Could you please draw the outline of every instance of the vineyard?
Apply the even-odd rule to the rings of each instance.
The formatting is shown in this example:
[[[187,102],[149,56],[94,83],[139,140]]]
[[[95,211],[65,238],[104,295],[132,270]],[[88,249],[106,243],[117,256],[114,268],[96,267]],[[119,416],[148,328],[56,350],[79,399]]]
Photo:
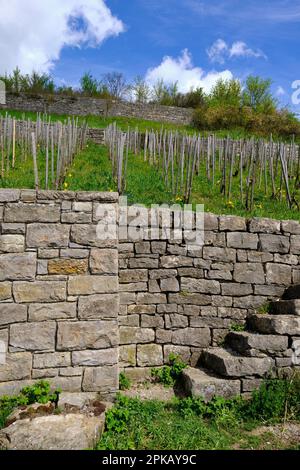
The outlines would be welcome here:
[[[66,170],[70,167],[76,154],[86,145],[87,125],[78,126],[78,120],[68,118],[64,123],[58,122],[52,122],[50,117],[38,115],[35,122],[29,119],[20,121],[7,115],[0,118],[0,148],[1,170],[1,186],[5,187],[13,185],[18,188],[20,180],[24,183],[21,187],[28,187],[38,189],[58,189],[62,184]]]
[[[233,214],[299,219],[300,193],[300,165],[299,146],[293,138],[290,142],[279,142],[271,137],[267,140],[252,138],[235,139],[230,136],[223,138],[218,135],[194,134],[182,130],[165,128],[140,131],[138,127],[124,131],[115,122],[105,129],[105,145],[101,146],[87,140],[88,127],[85,122],[67,118],[60,122],[45,115],[21,120],[7,115],[0,117],[0,131],[1,187],[103,191],[116,191],[127,196],[130,203],[204,204],[207,211]]]
[[[157,177],[162,180],[167,190],[176,198],[186,203],[190,203],[194,187],[199,183],[200,178],[205,179],[212,188],[216,188],[223,197],[226,204],[231,204],[233,197],[238,197],[241,204],[248,212],[253,210],[257,196],[261,196],[282,202],[285,201],[289,209],[299,209],[300,169],[299,147],[293,139],[290,144],[274,142],[271,136],[269,143],[264,140],[246,139],[234,140],[230,138],[221,139],[213,135],[206,137],[198,134],[192,135],[169,131],[139,133],[138,129],[129,130],[125,133],[118,129],[116,125],[112,124],[105,130],[105,142],[109,149],[109,153],[112,166],[112,174],[120,193],[126,192],[127,182],[128,159],[129,153],[133,153],[136,157],[142,156],[145,164],[154,167],[157,173]]]

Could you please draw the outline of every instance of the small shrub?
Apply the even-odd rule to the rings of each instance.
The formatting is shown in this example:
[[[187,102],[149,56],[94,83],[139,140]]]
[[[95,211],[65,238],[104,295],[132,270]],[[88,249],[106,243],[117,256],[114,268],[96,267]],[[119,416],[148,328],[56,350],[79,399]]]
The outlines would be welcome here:
[[[40,381],[31,386],[24,387],[21,391],[19,395],[11,396],[5,396],[0,399],[0,429],[5,426],[5,422],[14,409],[20,406],[27,406],[36,403],[45,404],[51,402],[57,404],[59,398],[60,390],[57,389],[53,392],[51,392],[51,388],[49,383],[45,381]]]
[[[119,396],[116,405],[112,408],[106,413],[106,427],[107,431],[113,431],[111,432],[121,433],[126,427],[129,421],[130,417],[130,411],[128,405],[129,401],[125,397]]]
[[[179,356],[172,354],[169,357],[169,363],[171,364],[158,369],[152,369],[151,373],[153,378],[154,377],[156,381],[163,384],[167,387],[171,387],[175,385],[176,381],[181,377],[182,372],[188,365],[182,361]]]
[[[45,404],[49,402],[56,403],[58,402],[60,391],[58,389],[51,393],[51,388],[48,382],[42,380],[38,382],[32,386],[24,387],[21,391],[21,395],[27,399],[27,405],[36,403]]]
[[[120,390],[127,390],[131,388],[131,382],[129,378],[128,378],[124,372],[121,372],[119,376],[119,384]]]

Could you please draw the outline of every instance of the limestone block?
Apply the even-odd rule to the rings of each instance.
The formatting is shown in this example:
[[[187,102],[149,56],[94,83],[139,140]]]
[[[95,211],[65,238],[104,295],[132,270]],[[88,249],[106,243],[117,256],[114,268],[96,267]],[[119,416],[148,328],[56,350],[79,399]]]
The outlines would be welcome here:
[[[165,256],[161,257],[160,264],[162,268],[173,269],[171,268],[186,267],[192,267],[193,265],[193,261],[191,257],[178,256],[174,255],[176,256]]]
[[[234,281],[238,282],[250,284],[265,284],[265,276],[264,271],[262,265],[254,263],[239,263],[235,265],[234,272]]]
[[[23,303],[41,303],[46,302],[50,303],[64,301],[66,300],[66,283],[62,281],[36,281],[31,283],[27,282],[14,282],[13,287],[13,291],[16,302]]]
[[[185,292],[192,293],[215,294],[219,294],[220,292],[220,286],[219,282],[212,280],[200,279],[186,278],[182,278],[181,281],[181,290]]]
[[[117,318],[119,310],[119,299],[118,294],[103,294],[99,295],[92,295],[85,297],[80,297],[78,305],[78,315],[81,320],[95,320],[99,319],[101,320]]]
[[[26,243],[28,247],[33,248],[60,248],[67,247],[69,240],[69,234],[70,228],[68,225],[54,224],[46,224],[34,223],[27,226],[27,232]]]
[[[44,322],[42,323],[31,323],[15,324],[11,325],[10,330],[9,346],[20,349],[28,351],[39,351],[54,350],[55,346],[56,326],[56,322]]]
[[[0,304],[0,327],[14,323],[19,323],[28,321],[27,320],[27,306],[17,304],[13,303],[3,303],[5,304]]]
[[[187,346],[193,346],[201,348],[205,348],[209,346],[211,342],[211,336],[209,328],[187,328],[172,332],[172,343],[175,344]]]
[[[227,234],[227,246],[230,248],[249,249],[256,250],[258,245],[258,236],[259,235],[255,234],[240,232],[232,232]]]
[[[266,275],[267,283],[270,284],[277,284],[282,285],[280,284],[290,285],[291,283],[292,271],[290,266],[282,264],[268,263],[266,266]]]
[[[22,223],[43,222],[55,223],[60,221],[60,209],[59,205],[49,204],[29,204],[19,203],[17,204],[7,204],[5,211],[5,217],[4,215],[5,222],[16,223]]]
[[[219,218],[220,230],[223,231],[234,232],[243,231],[241,232],[246,231],[246,219],[241,217],[233,216],[222,216]]]
[[[36,272],[36,253],[22,253],[18,254],[6,254],[0,256],[0,281],[11,280],[34,280]]]
[[[1,189],[0,192],[0,203],[14,202],[19,201],[20,195],[20,190],[8,189]]]
[[[235,262],[236,260],[236,250],[231,248],[209,247],[204,247],[203,250],[203,258],[206,259],[215,261],[226,262]]]
[[[180,289],[179,286],[178,280],[175,278],[171,278],[167,279],[162,279],[160,282],[160,287],[162,292],[179,292]]]
[[[280,235],[276,235],[260,234],[259,239],[260,237],[260,241],[261,251],[271,252],[276,253],[280,253],[284,254],[289,252],[290,246],[289,238],[285,236]]]
[[[122,283],[140,282],[141,281],[147,282],[148,280],[148,270],[144,269],[136,269],[134,270],[121,270],[119,274],[119,282]]]
[[[33,304],[29,305],[29,313],[28,317],[30,322],[41,322],[49,320],[59,320],[76,318],[77,308],[76,302],[57,302],[59,303],[47,304]]]
[[[125,345],[119,347],[119,365],[122,367],[135,367],[136,365],[136,345]]]
[[[300,255],[300,235],[292,235],[291,238],[291,253]]]
[[[271,219],[257,218],[253,218],[250,222],[249,228],[250,232],[265,233],[280,233],[281,225],[280,221],[273,220]]]
[[[147,344],[145,345],[138,345],[137,348],[137,362],[138,366],[144,367],[147,366],[158,366],[163,365],[163,354],[162,347],[161,345],[153,344]]]
[[[118,250],[100,249],[92,249],[90,257],[90,266],[92,274],[118,274]]]
[[[122,345],[131,344],[146,343],[150,343],[154,341],[155,335],[154,331],[153,330],[148,328],[128,327],[120,327],[120,344]]]
[[[115,276],[83,276],[81,275],[70,278],[68,284],[68,294],[72,296],[73,295],[88,295],[106,293],[113,293],[118,292],[118,278]]]
[[[114,393],[118,390],[119,386],[119,370],[117,365],[110,366],[95,368],[86,368],[84,372],[83,384],[82,385],[84,391],[96,391],[102,393],[100,394]]]
[[[8,353],[6,356],[6,360],[5,364],[0,364],[0,382],[16,381],[17,380],[29,379],[31,376],[32,358],[32,354],[25,352],[27,353]],[[1,389],[0,392],[1,395]]]
[[[71,365],[71,352],[54,352],[52,353],[44,353],[34,354],[33,359],[33,367],[36,369],[50,368],[67,367]]]
[[[67,259],[53,259],[49,260],[48,265],[48,273],[52,275],[74,275],[85,274],[88,270],[88,261],[85,259],[76,260],[78,259],[71,259],[65,258]]]
[[[145,293],[138,293],[137,296],[137,304],[147,305],[148,304],[166,304],[167,302],[166,294],[162,294],[156,293],[157,294]]]
[[[113,365],[118,363],[118,348],[108,349],[96,351],[91,350],[87,351],[76,351],[72,352],[72,362],[73,366],[80,366],[91,367]]]
[[[119,336],[116,322],[112,321],[86,321],[84,322],[61,322],[58,324],[57,341],[57,349],[58,351],[94,349],[104,349],[113,347],[118,345]]]
[[[0,252],[7,253],[20,253],[24,252],[24,245],[25,241],[23,235],[0,235]]]

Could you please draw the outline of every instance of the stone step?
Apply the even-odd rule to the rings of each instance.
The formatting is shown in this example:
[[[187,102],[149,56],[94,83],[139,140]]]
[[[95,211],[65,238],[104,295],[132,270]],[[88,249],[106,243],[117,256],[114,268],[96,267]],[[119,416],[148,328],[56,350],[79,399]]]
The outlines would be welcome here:
[[[241,391],[241,384],[240,380],[233,380],[221,378],[214,375],[209,371],[204,369],[188,367],[183,372],[182,377],[185,390],[187,394],[196,397],[202,397],[206,401],[210,401],[213,397],[218,396],[226,398],[231,398],[240,395]]]
[[[210,349],[204,350],[200,359],[200,365],[211,370],[224,377],[231,377],[235,378],[242,377],[264,377],[272,369],[274,362],[271,358],[267,357],[262,358],[250,357],[243,357],[232,352],[221,348],[212,348]]]
[[[284,300],[270,303],[270,313],[274,315],[293,315],[300,316],[300,299],[296,299],[292,300]]]
[[[289,287],[284,293],[282,297],[282,300],[289,300],[300,299],[300,284],[296,285],[294,285]]]
[[[257,333],[243,332],[232,332],[227,335],[226,340],[226,345],[230,347],[233,350],[239,353],[248,357],[263,357],[266,355],[275,355],[279,353],[285,352],[288,348],[289,340],[287,336],[272,335],[262,335]]]
[[[263,315],[257,314],[248,317],[247,322],[250,329],[262,334],[267,334],[300,336],[300,317],[291,315]]]

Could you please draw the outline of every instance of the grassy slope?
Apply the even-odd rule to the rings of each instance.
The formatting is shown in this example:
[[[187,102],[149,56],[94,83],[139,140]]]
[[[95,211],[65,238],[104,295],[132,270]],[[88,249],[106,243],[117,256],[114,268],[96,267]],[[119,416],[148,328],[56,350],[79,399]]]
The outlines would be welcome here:
[[[194,181],[192,196],[192,204],[205,204],[205,211],[220,214],[231,214],[235,215],[265,217],[280,219],[292,219],[299,220],[299,212],[295,210],[289,210],[284,200],[273,200],[263,195],[263,189],[256,194],[254,210],[250,213],[245,210],[241,204],[239,188],[239,177],[234,181],[231,202],[227,204],[217,185],[213,188],[205,176],[198,176]],[[116,184],[112,177],[111,166],[106,148],[89,142],[88,146],[76,157],[71,168],[67,172],[64,184],[61,189],[93,191],[116,191]],[[180,203],[181,194],[174,197],[167,189],[157,169],[144,162],[142,157],[129,156],[126,193],[129,203],[139,203],[147,205],[164,203],[171,204]],[[29,156],[27,160],[22,162],[17,157],[15,170],[11,169],[0,182],[0,187],[34,188],[33,163]],[[44,155],[39,156],[39,167],[40,187],[44,189],[45,161]],[[216,180],[222,176],[217,174]],[[204,169],[200,174],[204,175]]]

